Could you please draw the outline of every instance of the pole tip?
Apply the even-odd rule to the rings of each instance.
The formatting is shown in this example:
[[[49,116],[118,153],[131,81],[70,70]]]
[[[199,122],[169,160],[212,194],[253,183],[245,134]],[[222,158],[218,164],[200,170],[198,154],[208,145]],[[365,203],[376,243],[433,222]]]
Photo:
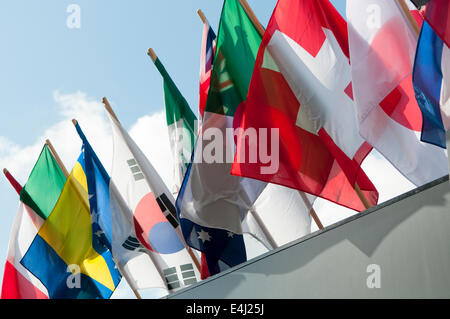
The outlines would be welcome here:
[[[103,105],[104,104],[108,104],[108,101],[106,97],[103,97],[102,100]]]
[[[199,10],[198,8],[197,13],[200,18],[203,24],[204,23],[205,25],[206,21],[206,18],[202,10],[200,8]]]
[[[8,172],[9,171],[5,168],[3,168],[3,172],[6,176]]]
[[[75,127],[78,123],[76,119],[72,119],[72,122]]]
[[[157,58],[156,54],[152,48],[149,48],[147,52],[147,53],[151,58],[154,61],[152,62],[156,62]]]

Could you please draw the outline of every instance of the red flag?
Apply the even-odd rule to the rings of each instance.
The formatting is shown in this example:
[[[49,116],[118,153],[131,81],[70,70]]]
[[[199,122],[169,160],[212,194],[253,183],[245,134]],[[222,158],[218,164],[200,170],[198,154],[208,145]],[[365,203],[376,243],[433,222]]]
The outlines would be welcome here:
[[[450,48],[450,2],[447,0],[430,0],[422,10],[425,19],[439,36]]]
[[[375,205],[378,200],[378,193],[373,185],[360,166],[372,147],[363,141],[358,132],[355,111],[352,99],[351,72],[348,56],[347,24],[328,0],[312,1],[280,0],[275,9],[261,44],[249,91],[247,102],[243,109],[241,127],[244,131],[249,128],[259,130],[267,128],[279,128],[279,166],[275,173],[269,174],[262,169],[267,165],[259,159],[256,163],[249,163],[244,156],[249,142],[239,138],[232,174],[253,178],[298,189],[311,194],[319,196],[354,210],[361,211],[365,208],[354,189],[356,183],[370,204]],[[271,130],[267,130],[267,141],[271,141],[273,136]],[[271,144],[263,145],[271,152]],[[259,145],[261,154],[261,139]]]
[[[199,98],[200,96],[199,107],[199,117],[202,118],[205,110],[210,84],[211,76],[211,72],[214,59],[216,44],[216,36],[213,30],[210,26],[208,22],[205,22],[203,29],[202,46],[201,50],[200,73],[200,91]]]

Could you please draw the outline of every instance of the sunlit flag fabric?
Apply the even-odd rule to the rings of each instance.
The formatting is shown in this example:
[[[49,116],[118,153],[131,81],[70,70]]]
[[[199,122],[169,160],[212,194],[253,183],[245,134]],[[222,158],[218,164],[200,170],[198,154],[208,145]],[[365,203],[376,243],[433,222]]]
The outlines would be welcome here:
[[[217,42],[216,54],[212,70],[210,89],[201,129],[197,143],[190,172],[186,176],[182,189],[178,198],[181,218],[186,218],[197,224],[207,227],[225,229],[234,233],[242,233],[241,222],[264,187],[265,183],[230,175],[231,164],[228,157],[234,157],[234,140],[226,134],[226,128],[233,128],[233,120],[236,109],[246,98],[254,63],[261,38],[243,9],[237,0],[226,0],[223,7]],[[205,142],[211,140],[210,144]]]
[[[420,141],[420,132],[422,128],[422,119],[420,109],[415,98],[412,82],[412,71],[417,39],[397,1],[383,0],[374,2],[369,0],[348,0],[347,5],[347,13],[349,24],[349,36],[353,83],[353,93],[358,114],[359,130],[362,136],[382,154],[408,179],[417,186],[430,182],[448,173],[447,161],[445,151],[435,146]]]
[[[311,195],[306,194],[304,199],[297,190],[274,184],[268,184],[255,203],[254,207],[259,217],[269,231],[272,238],[277,246],[281,246],[291,242],[304,236],[311,232],[311,216],[309,212],[316,197]],[[247,248],[248,254],[252,253]]]
[[[137,238],[131,238],[127,245],[130,250],[145,248],[149,254],[165,282],[154,284],[163,284],[166,289],[171,292],[190,285],[200,280],[199,273],[183,242],[174,205],[174,198],[165,184],[143,153],[116,119],[109,115],[113,133],[113,166],[111,174],[111,182],[116,186],[119,193],[125,201],[129,209],[130,214],[128,218],[133,221]]]
[[[244,131],[252,128],[268,130],[267,141],[279,141],[279,168],[270,171],[261,160],[254,163],[245,158],[245,152],[250,147],[244,139],[238,138],[237,153],[231,174],[256,178],[261,180],[294,188],[326,199],[361,212],[365,207],[355,191],[355,183],[359,186],[370,205],[376,205],[379,193],[359,165],[372,149],[360,136],[357,129],[356,117],[351,94],[351,76],[348,55],[347,30],[346,23],[328,0],[312,1],[280,0],[276,7],[266,30],[259,52],[249,91],[247,103],[242,116],[241,127]],[[274,133],[268,128],[277,128],[279,137]]]
[[[166,119],[168,127],[170,144],[174,163],[174,181],[177,193],[179,191],[189,163],[194,146],[197,133],[197,119],[187,102],[165,69],[165,68],[158,57],[154,63],[163,78],[164,84],[164,97],[166,113]]]
[[[231,164],[234,154],[234,139],[226,134],[227,129],[233,128],[234,114],[239,105],[245,101],[254,64],[261,37],[237,0],[225,0],[223,6],[218,35],[216,51],[212,68],[209,93],[200,131],[191,163],[178,196],[176,204],[184,237],[189,245],[206,253],[206,257],[213,257],[207,262],[211,274],[247,260],[242,235],[243,231],[242,222],[266,184],[264,183],[230,175]],[[208,140],[213,140],[209,143],[204,143]],[[217,136],[210,136],[211,132]]]
[[[53,210],[40,229],[22,260],[21,264],[37,277],[47,289],[49,298],[56,299],[106,299],[110,297],[119,283],[121,276],[117,269],[109,249],[98,241],[98,237],[93,233],[89,208],[86,177],[83,169],[84,163],[82,154],[78,160],[66,182],[59,198]]]
[[[216,35],[211,27],[207,21],[203,24],[203,31],[201,52],[200,71],[200,82],[199,105],[199,117],[202,118],[204,114],[204,111],[206,106],[208,93],[209,92],[211,76],[211,72],[214,59],[216,44]]]
[[[30,246],[34,238],[47,217],[51,212],[58,199],[66,179],[47,146],[45,144],[24,188],[17,183],[16,188],[21,198],[19,207],[11,232],[10,239],[3,277],[1,299],[47,299],[49,296],[46,288],[39,280],[23,266],[20,262]]]
[[[135,229],[135,221],[131,218],[132,214],[118,191],[116,186],[112,183],[108,174],[92,148],[77,122],[76,129],[83,143],[82,153],[84,164],[84,171],[86,175],[88,190],[93,232],[103,244],[109,248],[113,255],[115,261],[118,265],[121,272],[125,272],[127,280],[132,289],[137,290],[147,289],[156,287],[165,288],[166,286],[158,270],[143,245],[139,243]]]
[[[413,0],[418,7],[421,7],[421,12],[423,16],[428,23],[435,32],[448,47],[450,47],[450,2],[447,0]]]
[[[201,252],[201,278],[205,279],[210,276],[217,274],[231,267],[241,264],[247,260],[246,250],[243,235],[234,233],[230,231],[218,228],[213,228],[199,225],[186,218],[180,218],[180,194],[177,199],[176,206],[183,235],[188,245]],[[180,193],[182,197],[187,180],[185,179]],[[188,166],[187,177],[191,172],[192,164]]]
[[[421,140],[446,149],[446,132],[450,127],[450,51],[448,47],[434,31],[427,22],[424,22],[418,43],[414,66],[413,81],[416,98],[421,110],[423,120]]]

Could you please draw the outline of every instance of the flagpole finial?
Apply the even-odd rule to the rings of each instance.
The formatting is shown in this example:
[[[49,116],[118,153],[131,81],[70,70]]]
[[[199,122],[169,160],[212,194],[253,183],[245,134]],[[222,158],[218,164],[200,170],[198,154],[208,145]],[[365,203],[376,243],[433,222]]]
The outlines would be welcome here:
[[[46,144],[50,150],[53,156],[66,178],[68,178],[69,174],[62,161],[52,144],[48,138],[46,141]]]
[[[76,119],[72,119],[72,122],[74,126],[77,126],[78,123]]]
[[[199,16],[203,24],[206,24],[207,22],[206,18],[204,14],[200,8],[199,10],[198,8],[197,13]]]
[[[156,62],[157,58],[157,57],[153,49],[151,48],[149,48],[147,52],[147,53],[151,58],[154,61],[152,62]]]
[[[106,97],[103,97],[102,101],[104,105],[106,110],[116,121],[120,123],[120,122],[118,118],[114,112],[109,102]]]

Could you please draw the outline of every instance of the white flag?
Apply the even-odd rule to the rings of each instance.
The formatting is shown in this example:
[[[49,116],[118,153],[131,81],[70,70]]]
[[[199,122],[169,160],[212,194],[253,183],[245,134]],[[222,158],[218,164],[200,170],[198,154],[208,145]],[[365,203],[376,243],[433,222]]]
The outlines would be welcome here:
[[[200,277],[198,271],[183,242],[174,206],[174,198],[158,174],[143,153],[123,128],[120,123],[110,116],[113,134],[114,147],[113,162],[111,177],[111,184],[115,186],[129,209],[128,219],[134,223],[136,238],[131,238],[123,245],[130,250],[146,250],[159,273],[166,283],[169,291],[173,291],[190,285],[198,281]],[[160,287],[161,282],[155,286]]]
[[[388,0],[347,0],[347,9],[349,40],[353,85],[353,93],[358,115],[359,133],[382,154],[407,178],[413,183],[419,186],[448,174],[447,160],[445,150],[433,145],[421,142],[420,137],[422,126],[422,117],[420,109],[416,101],[412,83],[412,72],[417,42],[417,38],[396,1]]]

